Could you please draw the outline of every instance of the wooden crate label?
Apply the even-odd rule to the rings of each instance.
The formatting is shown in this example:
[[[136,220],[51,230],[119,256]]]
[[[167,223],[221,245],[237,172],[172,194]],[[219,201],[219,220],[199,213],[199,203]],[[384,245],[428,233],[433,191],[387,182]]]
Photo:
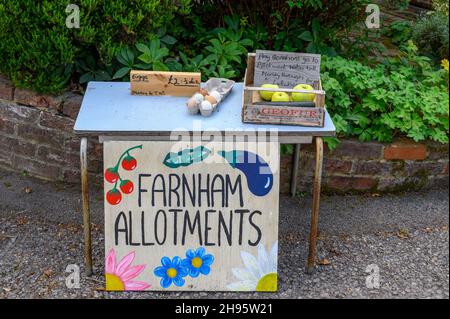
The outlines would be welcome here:
[[[192,72],[175,72],[153,71],[146,71],[132,70],[130,73],[130,78],[131,94],[136,95],[161,96],[163,95],[182,96],[190,96],[199,91],[201,80],[201,74]]]
[[[321,56],[317,54],[310,54],[260,50],[256,50],[255,66],[254,73],[254,86],[260,86],[263,84],[276,84],[283,88],[292,88],[298,84],[309,84],[317,89],[320,78],[320,64]]]
[[[324,109],[322,108],[293,107],[279,106],[251,105],[246,105],[244,112],[244,120],[254,121],[264,123],[302,124],[311,124],[319,126],[323,125],[324,115]]]
[[[191,142],[115,141],[106,141],[104,145],[105,233],[105,273],[107,290],[142,290],[277,291],[278,218],[279,198],[279,151],[277,142],[237,143],[211,142],[193,146]]]

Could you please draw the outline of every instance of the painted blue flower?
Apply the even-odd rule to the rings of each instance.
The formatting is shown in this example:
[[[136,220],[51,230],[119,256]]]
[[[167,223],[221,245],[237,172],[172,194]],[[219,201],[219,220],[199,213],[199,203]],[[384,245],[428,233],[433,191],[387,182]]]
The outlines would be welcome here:
[[[160,283],[163,288],[168,288],[172,283],[177,286],[180,287],[184,285],[185,281],[186,280],[182,279],[188,275],[188,270],[182,266],[182,261],[180,257],[176,256],[171,260],[167,257],[162,257],[161,262],[162,266],[156,267],[154,270],[154,274],[159,277],[162,277]]]
[[[182,266],[188,270],[188,275],[194,278],[198,277],[200,273],[207,276],[210,272],[210,267],[214,260],[213,255],[209,254],[205,254],[205,250],[202,246],[194,252],[191,248],[186,253],[187,258],[182,261]]]

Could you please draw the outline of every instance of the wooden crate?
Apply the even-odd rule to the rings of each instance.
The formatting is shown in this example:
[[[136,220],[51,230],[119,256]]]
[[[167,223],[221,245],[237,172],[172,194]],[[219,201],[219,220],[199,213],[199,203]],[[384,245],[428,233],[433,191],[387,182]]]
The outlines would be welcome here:
[[[277,124],[320,127],[324,127],[325,111],[325,93],[322,89],[321,80],[312,85],[316,89],[312,91],[304,90],[298,90],[282,88],[271,89],[258,87],[254,86],[255,57],[255,53],[248,53],[247,68],[245,73],[243,99],[242,117],[242,121],[247,123],[268,124]],[[291,93],[295,92],[302,93],[311,93],[315,94],[314,107],[297,107],[277,105],[267,105],[261,104],[255,105],[255,103],[263,101],[259,95],[259,91],[271,91]]]

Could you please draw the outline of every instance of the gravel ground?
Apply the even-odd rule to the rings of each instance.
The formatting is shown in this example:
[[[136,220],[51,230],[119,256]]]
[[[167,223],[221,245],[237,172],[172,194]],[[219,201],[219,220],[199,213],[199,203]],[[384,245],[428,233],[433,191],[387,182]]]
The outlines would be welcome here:
[[[101,190],[95,188],[91,191],[95,274],[91,279],[81,275],[80,289],[68,289],[65,284],[67,264],[78,264],[83,269],[80,192],[78,187],[45,182],[0,169],[0,298],[228,298],[449,298],[449,236],[448,232],[449,208],[449,198],[448,189],[437,189],[419,193],[407,193],[399,195],[365,196],[323,196],[321,207],[318,258],[320,264],[314,274],[308,275],[303,272],[307,251],[306,237],[309,224],[309,208],[311,204],[309,196],[301,196],[294,199],[285,196],[281,199],[280,216],[279,291],[274,294],[218,292],[168,293],[110,293],[103,291],[103,212]],[[379,268],[379,288],[368,288],[366,284],[367,269],[371,265]],[[308,207],[307,211],[300,212],[298,207]]]

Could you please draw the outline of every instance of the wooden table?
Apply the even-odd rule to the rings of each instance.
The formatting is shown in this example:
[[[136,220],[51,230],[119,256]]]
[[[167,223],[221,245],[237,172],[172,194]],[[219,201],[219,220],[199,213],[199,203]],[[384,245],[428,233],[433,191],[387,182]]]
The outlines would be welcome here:
[[[210,117],[194,116],[188,114],[185,106],[186,98],[165,96],[151,97],[130,95],[130,82],[89,82],[74,128],[75,133],[81,137],[80,151],[84,236],[84,247],[86,271],[88,275],[92,275],[92,259],[90,217],[87,165],[87,138],[93,136],[98,137],[100,142],[108,140],[145,140],[158,141],[171,140],[175,137],[188,134],[192,137],[197,136],[201,138],[220,134],[225,139],[241,135],[247,142],[252,140],[252,132],[269,135],[276,134],[280,144],[296,144],[290,191],[293,197],[296,192],[296,181],[301,144],[309,144],[315,142],[315,172],[313,188],[313,201],[309,241],[309,251],[306,269],[310,274],[315,266],[317,232],[321,183],[323,151],[323,136],[335,136],[335,127],[327,111],[324,128],[281,125],[267,125],[242,123],[241,116],[243,87],[242,83],[236,83],[231,93],[220,105],[218,111],[214,112]]]

